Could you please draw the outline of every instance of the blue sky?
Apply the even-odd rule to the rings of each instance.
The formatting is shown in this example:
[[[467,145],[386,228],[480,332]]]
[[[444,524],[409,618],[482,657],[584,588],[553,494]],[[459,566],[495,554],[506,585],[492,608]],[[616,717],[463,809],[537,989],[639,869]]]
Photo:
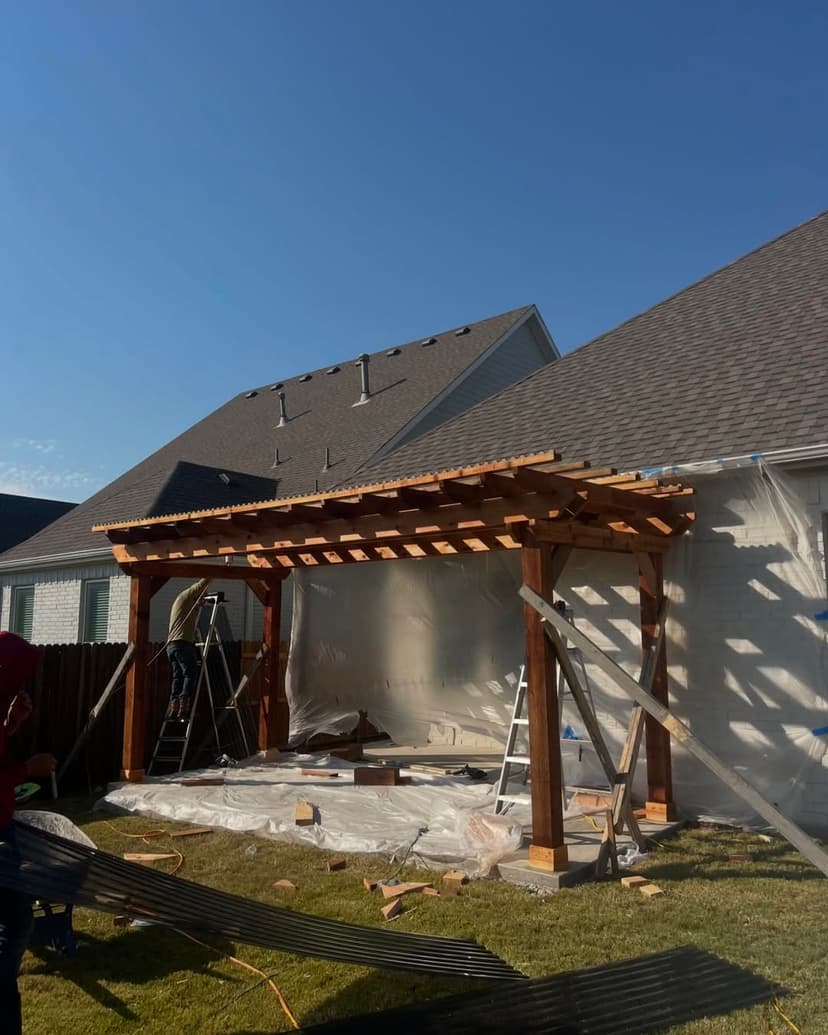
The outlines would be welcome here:
[[[826,41],[828,5],[802,2],[652,3],[318,0],[24,3],[0,1],[0,354],[3,359],[0,490],[80,500],[243,389],[535,301],[561,349],[570,349],[823,209],[828,179]]]

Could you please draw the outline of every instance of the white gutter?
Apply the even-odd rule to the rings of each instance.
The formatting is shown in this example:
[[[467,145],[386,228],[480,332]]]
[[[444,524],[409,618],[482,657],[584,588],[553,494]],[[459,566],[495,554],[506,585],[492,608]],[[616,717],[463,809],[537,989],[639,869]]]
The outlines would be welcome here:
[[[715,473],[716,471],[747,466],[760,460],[772,464],[783,464],[828,459],[828,442],[810,446],[723,457],[701,461],[672,464],[642,469],[640,473],[648,477],[666,476],[674,473],[686,475]]]
[[[0,572],[17,572],[48,569],[59,567],[81,565],[91,562],[105,560],[115,563],[110,547],[80,551],[0,561]]]

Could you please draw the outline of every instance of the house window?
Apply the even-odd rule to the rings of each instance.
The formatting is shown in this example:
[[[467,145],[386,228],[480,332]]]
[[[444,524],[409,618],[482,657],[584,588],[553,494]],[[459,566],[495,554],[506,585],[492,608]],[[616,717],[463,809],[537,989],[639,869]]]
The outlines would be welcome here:
[[[109,579],[85,581],[83,585],[81,624],[81,631],[80,636],[81,642],[106,642],[109,612]]]
[[[28,640],[32,639],[34,603],[34,586],[20,586],[12,588],[11,605],[11,631]]]

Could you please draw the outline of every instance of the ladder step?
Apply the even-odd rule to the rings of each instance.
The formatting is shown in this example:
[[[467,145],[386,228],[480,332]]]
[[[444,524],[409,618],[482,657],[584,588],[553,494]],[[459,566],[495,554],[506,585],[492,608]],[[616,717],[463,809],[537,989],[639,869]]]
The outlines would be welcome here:
[[[181,763],[181,755],[173,756],[167,756],[157,755],[153,761],[157,763],[164,762],[170,762]]]
[[[517,725],[528,726],[529,722],[528,718],[514,718],[513,723]]]
[[[509,755],[505,757],[505,761],[509,763],[528,766],[530,763],[530,757],[527,755]]]
[[[159,743],[186,743],[186,737],[182,736],[174,736],[176,737],[168,736],[160,736],[159,739]]]
[[[520,804],[531,804],[531,795],[527,794],[517,794],[513,795],[503,794],[497,796],[497,801],[510,802]]]

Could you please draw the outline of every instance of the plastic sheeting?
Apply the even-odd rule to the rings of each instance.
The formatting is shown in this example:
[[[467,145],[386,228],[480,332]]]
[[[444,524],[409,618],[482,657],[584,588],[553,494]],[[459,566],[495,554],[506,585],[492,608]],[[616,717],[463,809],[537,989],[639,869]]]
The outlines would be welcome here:
[[[700,738],[736,768],[785,813],[816,834],[828,831],[828,742],[811,731],[828,725],[828,672],[825,629],[813,616],[825,609],[825,592],[815,527],[803,498],[804,480],[754,458],[742,466],[698,465],[675,473],[697,486],[696,527],[667,554],[667,589],[672,603],[667,632],[672,707]],[[399,744],[422,745],[445,738],[445,731],[505,740],[523,648],[519,557],[513,552],[296,571],[293,633],[287,680],[294,737],[352,729],[361,709]],[[630,556],[575,551],[557,589],[574,611],[576,624],[631,674],[640,669],[639,602],[635,564]],[[676,749],[674,761],[674,796],[687,815],[739,824],[759,823],[742,802],[694,760]],[[612,753],[619,758],[630,710],[630,700],[593,667],[587,665],[594,706]],[[604,776],[589,745],[572,738],[563,744],[565,777],[570,785],[604,786]],[[574,738],[586,736],[577,713],[565,699],[563,724]],[[646,793],[641,765],[634,785],[640,798]]]
[[[182,786],[179,774],[139,784],[122,784],[112,787],[98,806],[311,845],[330,851],[379,854],[392,861],[407,861],[434,868],[459,867],[474,875],[485,876],[495,863],[521,846],[523,813],[504,817],[491,815],[493,786],[411,772],[411,786],[383,787],[354,787],[351,763],[314,756],[297,756],[278,765],[262,763],[257,757],[224,772],[224,786]],[[318,822],[310,827],[295,825],[295,804],[304,800],[316,806]],[[302,777],[301,768],[334,769],[340,774],[334,778]],[[195,775],[216,776],[216,770],[205,770]]]

